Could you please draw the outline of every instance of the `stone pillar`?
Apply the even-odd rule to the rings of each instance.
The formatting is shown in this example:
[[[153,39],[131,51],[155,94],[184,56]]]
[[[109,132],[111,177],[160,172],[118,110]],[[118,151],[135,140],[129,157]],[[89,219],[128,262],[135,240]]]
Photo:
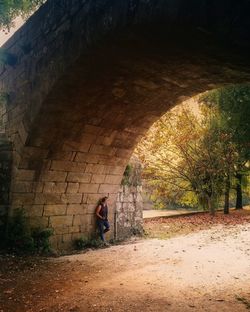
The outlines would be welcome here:
[[[123,239],[134,235],[142,233],[143,227],[143,203],[141,194],[142,192],[142,186],[132,186],[124,185],[120,187],[120,189],[117,198],[115,218],[115,238],[119,240],[119,239]]]

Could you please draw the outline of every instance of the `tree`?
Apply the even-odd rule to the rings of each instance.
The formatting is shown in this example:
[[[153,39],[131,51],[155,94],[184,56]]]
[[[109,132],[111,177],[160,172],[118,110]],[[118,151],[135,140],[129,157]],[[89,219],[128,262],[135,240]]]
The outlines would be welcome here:
[[[216,107],[210,108],[206,108],[213,111],[213,116],[210,122],[209,131],[209,138],[204,137],[204,142],[208,142],[215,147],[212,150],[213,156],[220,157],[220,166],[222,178],[222,182],[222,188],[224,183],[224,213],[227,214],[229,213],[229,204],[231,184],[232,179],[234,175],[235,169],[235,165],[238,161],[238,157],[237,148],[236,144],[232,141],[232,134],[224,125],[223,118],[221,118],[221,114]]]
[[[208,208],[213,215],[215,212],[215,204],[217,199],[222,193],[224,189],[226,169],[231,172],[232,163],[235,156],[233,144],[230,148],[233,151],[229,153],[232,159],[229,163],[228,153],[225,153],[225,143],[227,140],[224,133],[218,133],[218,126],[215,122],[215,110],[207,109],[203,109],[200,116],[197,116],[188,108],[179,110],[173,110],[162,117],[160,121],[155,124],[149,134],[139,145],[136,152],[144,164],[145,170],[145,176],[153,187],[157,195],[166,196],[174,201],[181,201],[186,198],[187,193],[204,207]],[[218,139],[218,135],[224,136],[224,140]]]
[[[2,0],[4,1],[0,1],[0,29],[6,30],[8,31],[13,24],[14,19],[18,16],[23,16],[21,17],[26,18],[30,16],[41,4],[45,2],[45,0]]]
[[[220,121],[223,126],[224,131],[231,134],[231,141],[237,146],[238,160],[235,164],[236,194],[236,209],[240,209],[243,208],[242,199],[242,187],[243,177],[249,174],[250,146],[250,84],[242,84],[219,89],[207,93],[202,96],[202,101],[211,106],[217,106],[220,111]]]

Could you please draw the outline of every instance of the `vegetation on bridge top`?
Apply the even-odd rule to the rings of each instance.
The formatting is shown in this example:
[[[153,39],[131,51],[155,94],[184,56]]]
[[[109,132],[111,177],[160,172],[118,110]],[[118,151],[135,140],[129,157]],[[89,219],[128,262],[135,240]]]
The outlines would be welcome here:
[[[16,17],[21,16],[25,18],[29,17],[41,4],[45,2],[45,0],[14,0],[16,1],[10,0],[2,0],[4,1],[0,1],[0,29],[7,31],[9,30],[12,25],[13,27],[14,20]]]

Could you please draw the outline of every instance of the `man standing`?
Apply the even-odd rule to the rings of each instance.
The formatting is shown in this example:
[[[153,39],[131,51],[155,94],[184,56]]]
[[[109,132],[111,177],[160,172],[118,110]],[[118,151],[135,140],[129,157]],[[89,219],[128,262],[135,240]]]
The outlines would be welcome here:
[[[108,205],[107,207],[108,196],[107,198],[106,196],[101,199],[99,204],[96,209],[97,222],[98,230],[99,228],[100,237],[103,242],[105,242],[105,239],[104,234],[110,230],[110,226],[108,220]]]

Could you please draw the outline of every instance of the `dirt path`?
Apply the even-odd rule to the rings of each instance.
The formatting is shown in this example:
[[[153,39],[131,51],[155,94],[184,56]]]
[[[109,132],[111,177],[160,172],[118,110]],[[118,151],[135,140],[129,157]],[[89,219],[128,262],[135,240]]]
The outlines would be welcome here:
[[[152,239],[136,241],[133,243],[92,251],[82,254],[51,259],[25,259],[20,264],[20,259],[10,258],[7,263],[4,259],[0,264],[4,264],[6,274],[0,274],[0,288],[1,292],[0,305],[0,312],[48,311],[53,312],[61,311],[82,312],[128,312],[197,311],[235,311],[239,312],[246,311],[250,308],[250,223],[233,225],[216,225],[210,229],[164,240]]]
[[[184,209],[180,209],[176,210],[144,210],[143,213],[143,219],[149,219],[157,217],[166,217],[170,216],[183,215],[193,213],[197,213],[197,211],[195,211]]]

